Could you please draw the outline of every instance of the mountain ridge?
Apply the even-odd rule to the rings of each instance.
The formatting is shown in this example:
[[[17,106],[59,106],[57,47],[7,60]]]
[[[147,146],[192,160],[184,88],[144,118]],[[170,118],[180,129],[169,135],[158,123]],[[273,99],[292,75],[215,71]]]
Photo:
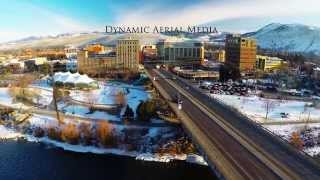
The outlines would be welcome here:
[[[256,38],[259,46],[264,49],[269,49],[277,51],[281,51],[305,53],[313,53],[320,56],[320,27],[310,26],[299,24],[291,24],[271,23],[255,31],[242,34],[245,37],[249,37]],[[116,40],[124,36],[131,36],[131,34],[109,34],[102,32],[98,32],[65,33],[54,36],[32,36],[17,40],[4,43],[0,43],[0,50],[6,50],[28,48],[41,48],[72,45],[78,47],[82,47],[87,44],[94,43],[100,43],[106,45],[115,45]],[[155,34],[140,34],[136,35],[142,42],[147,44],[154,43],[160,39],[170,39],[174,41],[184,41],[191,40],[200,41],[219,44],[219,45],[223,45],[226,36],[229,32],[218,32],[220,33],[203,35],[195,34],[179,34],[175,35]]]

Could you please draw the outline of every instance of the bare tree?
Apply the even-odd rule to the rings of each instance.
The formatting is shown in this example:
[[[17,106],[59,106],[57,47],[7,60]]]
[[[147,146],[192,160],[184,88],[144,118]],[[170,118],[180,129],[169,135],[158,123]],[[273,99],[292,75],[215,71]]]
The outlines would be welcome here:
[[[51,68],[52,72],[51,70],[52,79],[53,97],[54,108],[56,112],[56,116],[59,123],[60,124],[58,125],[63,124],[63,118],[60,117],[60,114],[58,108],[58,103],[57,105],[59,94],[59,89],[56,85],[56,83],[54,77],[53,68]]]
[[[299,150],[302,150],[304,145],[304,143],[300,136],[300,133],[296,132],[293,132],[291,135],[290,140],[290,144],[291,144]]]
[[[274,110],[274,109],[276,105],[277,104],[273,101],[269,99],[265,99],[264,101],[263,99],[263,104],[262,106],[264,109],[266,113],[265,116],[266,121],[268,118],[269,113]]]
[[[113,126],[107,121],[101,121],[97,123],[97,127],[96,132],[97,138],[102,145],[105,146],[109,146],[113,144],[114,144],[113,140]]]
[[[115,103],[119,105],[124,106],[127,104],[127,98],[123,91],[118,91],[116,95],[115,96],[115,100],[114,98]]]
[[[311,111],[309,105],[306,103],[304,106],[303,112],[301,113],[306,114],[307,112],[307,117],[304,117],[305,124],[304,129],[306,130],[308,127],[308,125],[310,121],[310,117]]]
[[[88,92],[86,93],[85,94],[85,101],[89,104],[89,108],[90,112],[93,112],[94,110],[94,105],[97,104],[99,98],[97,94]]]
[[[64,123],[63,122],[62,118],[61,118],[58,108],[58,104],[57,106],[58,99],[57,101],[59,94],[59,90],[54,84],[53,87],[53,98],[54,108],[56,112],[56,116],[59,123],[60,124]]]

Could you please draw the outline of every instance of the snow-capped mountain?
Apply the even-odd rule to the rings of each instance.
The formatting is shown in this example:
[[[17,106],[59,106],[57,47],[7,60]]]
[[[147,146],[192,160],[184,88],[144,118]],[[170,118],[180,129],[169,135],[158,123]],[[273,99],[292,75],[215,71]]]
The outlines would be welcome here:
[[[320,27],[315,27],[298,24],[284,24],[272,23],[258,30],[258,31],[245,34],[245,36],[256,38],[259,46],[262,48],[285,51],[293,52],[297,52],[308,53],[312,52],[320,55]]]
[[[297,52],[308,53],[312,52],[320,56],[320,27],[314,27],[298,24],[281,24],[273,23],[262,28],[257,31],[244,34],[244,36],[256,38],[259,46],[263,48],[271,49],[281,51]],[[128,36],[132,36],[132,34],[107,34],[103,32],[85,32],[81,33],[67,33],[54,36],[38,37],[31,37],[15,41],[0,44],[0,50],[31,48],[43,48],[70,45],[78,47],[82,47],[87,44],[96,43],[100,43],[104,45],[115,45],[118,39]],[[166,39],[172,41],[187,41],[192,40],[199,41],[221,45],[224,45],[225,38],[228,32],[218,32],[220,33],[206,34],[189,34],[185,33],[177,34],[138,34],[133,36],[140,40],[141,44],[154,44],[160,39]]]

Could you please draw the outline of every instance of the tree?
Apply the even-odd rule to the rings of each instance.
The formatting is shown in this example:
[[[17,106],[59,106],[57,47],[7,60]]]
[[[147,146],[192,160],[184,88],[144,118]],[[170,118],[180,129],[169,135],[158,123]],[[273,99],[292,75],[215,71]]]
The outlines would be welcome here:
[[[35,79],[35,75],[31,74],[24,74],[24,75],[18,78],[15,85],[18,87],[23,88],[27,88]]]
[[[57,105],[59,93],[59,88],[57,88],[54,84],[53,86],[53,97],[54,109],[56,112],[56,116],[59,123],[60,124],[64,123],[63,122],[63,120],[60,115],[58,108],[58,103]]]
[[[102,145],[106,147],[114,145],[115,143],[113,135],[113,128],[111,124],[109,122],[105,121],[101,121],[97,123],[97,127],[96,132],[97,138]]]
[[[93,93],[88,92],[85,94],[85,98],[86,102],[90,105],[89,106],[90,113],[93,113],[95,109],[94,110],[94,105],[97,103],[99,98],[98,95]]]
[[[90,145],[93,139],[92,129],[90,123],[87,123],[83,122],[79,125],[79,129],[81,136],[82,139],[84,144],[86,145]]]
[[[30,88],[23,88],[12,86],[9,89],[9,93],[11,97],[15,100],[20,100],[24,102],[24,103],[35,104],[35,103],[39,104],[39,101],[41,97],[40,92],[38,89]],[[34,102],[34,99],[38,101],[36,102]]]
[[[123,116],[123,120],[128,121],[132,121],[134,118],[134,113],[132,109],[128,104],[126,107],[126,109]]]
[[[45,63],[41,66],[40,67],[40,73],[47,75],[51,72],[51,68],[50,64],[46,63]]]
[[[136,111],[138,120],[142,121],[146,121],[149,122],[151,118],[156,117],[157,113],[156,112],[156,102],[153,100],[149,100],[145,102],[142,101],[138,106]]]
[[[76,125],[72,124],[68,124],[64,126],[61,133],[61,138],[62,140],[71,144],[77,144],[79,142],[80,136],[79,130],[77,129]]]
[[[51,139],[59,141],[61,141],[61,133],[60,129],[59,129],[56,127],[49,127],[47,131],[47,136]]]
[[[269,113],[275,108],[276,103],[273,101],[269,99],[265,99],[263,103],[263,106],[261,106],[265,109],[266,115],[265,113],[265,118],[267,121]]]
[[[114,101],[115,101],[115,104],[117,104],[121,106],[125,106],[127,103],[127,98],[123,91],[118,91],[116,94]]]
[[[291,144],[299,150],[302,150],[303,149],[304,143],[300,136],[301,135],[297,132],[294,132],[291,134],[290,143]]]

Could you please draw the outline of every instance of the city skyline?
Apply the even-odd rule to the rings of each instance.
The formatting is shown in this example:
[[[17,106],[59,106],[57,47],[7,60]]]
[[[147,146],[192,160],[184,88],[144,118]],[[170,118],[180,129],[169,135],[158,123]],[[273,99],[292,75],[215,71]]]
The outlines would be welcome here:
[[[303,1],[296,0],[290,1],[286,0],[281,2],[273,0],[266,2],[258,0],[244,0],[240,1],[230,0],[221,1],[211,0],[203,0],[195,2],[190,0],[186,1],[179,0],[174,2],[164,1],[152,1],[152,3],[144,0],[132,1],[122,1],[112,2],[109,0],[98,0],[92,3],[83,0],[77,1],[69,0],[60,2],[51,0],[43,2],[39,0],[21,1],[15,0],[13,1],[5,0],[0,2],[0,10],[2,11],[0,18],[2,25],[0,33],[0,42],[4,42],[32,36],[44,36],[65,33],[92,31],[104,31],[105,25],[149,25],[180,26],[210,24],[216,26],[219,31],[239,32],[240,33],[252,31],[270,23],[296,23],[314,26],[320,26],[320,22],[316,20],[320,17],[320,14],[317,8],[320,4],[317,0],[310,0]]]

